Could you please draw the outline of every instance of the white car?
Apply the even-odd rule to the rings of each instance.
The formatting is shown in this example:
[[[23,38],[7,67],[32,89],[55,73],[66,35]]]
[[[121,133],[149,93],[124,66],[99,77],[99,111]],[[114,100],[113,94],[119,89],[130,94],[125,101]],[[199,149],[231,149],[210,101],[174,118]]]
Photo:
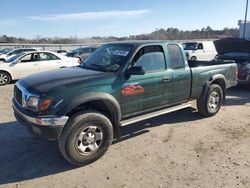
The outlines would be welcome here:
[[[17,48],[15,49],[10,50],[6,53],[0,54],[0,61],[5,61],[18,54],[24,52],[37,51],[37,49],[33,48]]]
[[[8,84],[11,80],[16,80],[31,74],[37,73],[50,70],[67,67],[71,67],[76,66],[80,64],[80,62],[78,58],[70,58],[59,54],[54,52],[46,51],[37,51],[35,52],[29,52],[17,54],[17,55],[9,59],[5,62],[0,62],[0,85],[4,85]]]
[[[187,58],[190,60],[196,61],[197,60],[204,61],[208,61],[212,60],[217,56],[217,52],[215,47],[213,41],[200,41],[196,42],[188,42],[182,43],[182,45],[185,51]]]

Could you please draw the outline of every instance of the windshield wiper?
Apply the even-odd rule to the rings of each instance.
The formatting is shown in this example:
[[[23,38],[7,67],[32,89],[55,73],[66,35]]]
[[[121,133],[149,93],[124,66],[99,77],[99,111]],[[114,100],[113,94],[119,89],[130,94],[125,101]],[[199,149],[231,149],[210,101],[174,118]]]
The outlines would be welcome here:
[[[86,69],[93,70],[97,70],[92,68],[93,67],[90,67],[83,63],[84,64],[79,65],[79,67]]]
[[[80,64],[80,67],[91,70],[104,72],[108,72],[108,70],[104,69],[102,68],[104,67],[98,64],[90,64],[88,67],[86,64],[82,64],[81,66]],[[91,67],[92,66],[94,67]],[[97,68],[94,68],[95,67]]]
[[[99,68],[103,68],[104,67],[98,64],[93,63],[89,65],[97,67]]]
[[[93,63],[89,65],[92,66],[99,68],[98,69],[97,71],[106,72],[111,72],[109,71],[103,67],[104,66],[97,64]]]

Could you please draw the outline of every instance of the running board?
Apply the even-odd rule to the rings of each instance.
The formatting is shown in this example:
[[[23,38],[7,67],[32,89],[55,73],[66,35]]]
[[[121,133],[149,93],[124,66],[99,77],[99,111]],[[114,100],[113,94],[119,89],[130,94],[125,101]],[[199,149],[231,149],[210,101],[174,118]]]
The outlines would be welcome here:
[[[120,122],[122,127],[123,126],[124,126],[141,121],[148,119],[165,114],[180,110],[186,108],[191,107],[191,104],[187,103],[186,103],[184,104],[183,104],[175,106],[160,110],[145,114],[128,119],[124,120]]]

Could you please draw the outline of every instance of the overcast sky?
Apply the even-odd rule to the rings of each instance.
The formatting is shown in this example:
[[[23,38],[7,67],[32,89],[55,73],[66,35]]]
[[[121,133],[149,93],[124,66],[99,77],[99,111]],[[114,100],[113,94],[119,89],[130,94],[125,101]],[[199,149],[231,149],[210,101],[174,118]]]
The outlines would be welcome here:
[[[118,0],[42,0],[0,0],[0,35],[4,35],[20,37],[33,38],[39,35],[41,37],[67,37],[74,36],[76,32],[77,37],[108,36],[126,36],[136,34],[148,33],[159,28],[163,28],[174,27],[185,30],[189,30],[200,29],[209,26],[215,29],[222,29],[225,27],[238,27],[237,23],[239,19],[244,19],[245,5],[247,0],[167,0],[126,0],[122,1]]]

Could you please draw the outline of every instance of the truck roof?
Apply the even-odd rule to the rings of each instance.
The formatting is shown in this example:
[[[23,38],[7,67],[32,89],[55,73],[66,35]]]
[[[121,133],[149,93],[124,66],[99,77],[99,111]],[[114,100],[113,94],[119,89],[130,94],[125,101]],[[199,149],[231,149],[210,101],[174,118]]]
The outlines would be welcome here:
[[[132,40],[128,41],[121,41],[111,42],[107,44],[129,44],[133,45],[138,46],[149,44],[159,44],[166,43],[177,44],[177,42],[162,40]]]

